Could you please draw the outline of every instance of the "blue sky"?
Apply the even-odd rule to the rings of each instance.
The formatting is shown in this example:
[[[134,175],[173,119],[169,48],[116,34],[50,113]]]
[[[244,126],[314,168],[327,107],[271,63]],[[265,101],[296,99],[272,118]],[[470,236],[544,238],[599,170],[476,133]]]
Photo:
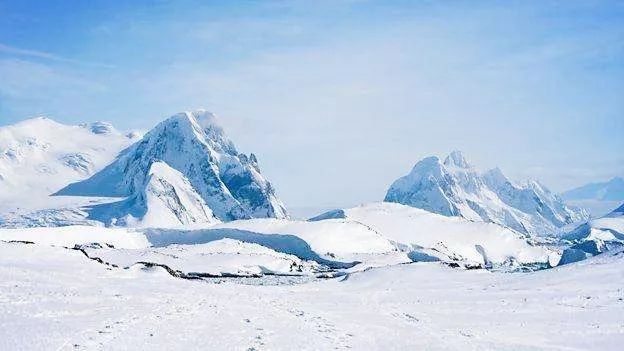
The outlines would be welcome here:
[[[111,121],[121,130],[146,129],[175,112],[202,107],[216,113],[241,151],[257,153],[261,166],[289,206],[341,206],[381,199],[392,180],[408,172],[418,159],[459,149],[480,169],[497,166],[514,179],[536,178],[557,191],[624,173],[624,2],[594,1],[204,1],[0,1],[0,125],[44,114],[65,123],[99,120]]]

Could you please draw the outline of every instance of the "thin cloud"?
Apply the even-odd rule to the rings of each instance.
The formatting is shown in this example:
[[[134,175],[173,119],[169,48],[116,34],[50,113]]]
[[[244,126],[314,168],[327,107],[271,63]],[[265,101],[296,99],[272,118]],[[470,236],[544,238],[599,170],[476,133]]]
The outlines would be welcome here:
[[[114,66],[112,65],[94,62],[88,62],[66,58],[51,53],[33,50],[19,48],[7,45],[0,43],[0,52],[13,55],[20,56],[24,56],[33,58],[37,58],[46,60],[58,62],[92,67],[113,68]]]

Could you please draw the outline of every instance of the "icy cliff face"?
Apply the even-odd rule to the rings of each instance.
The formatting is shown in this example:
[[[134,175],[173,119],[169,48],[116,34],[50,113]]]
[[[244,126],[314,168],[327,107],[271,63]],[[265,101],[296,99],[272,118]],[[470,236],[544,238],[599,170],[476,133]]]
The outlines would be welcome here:
[[[286,218],[287,213],[283,205],[276,195],[272,186],[261,174],[255,155],[246,155],[238,152],[234,144],[225,134],[212,113],[203,110],[179,113],[162,122],[144,136],[142,140],[123,151],[117,159],[103,170],[85,181],[73,184],[61,190],[57,195],[120,196],[135,196],[141,193],[150,176],[150,170],[155,162],[162,162],[182,175],[189,183],[194,191],[220,220],[226,221],[238,219],[265,217]]]
[[[443,162],[437,157],[428,157],[417,163],[409,174],[396,180],[387,192],[385,201],[404,204],[448,216],[459,216],[472,220],[498,223],[522,233],[542,235],[553,233],[563,226],[582,221],[589,217],[586,211],[566,206],[561,199],[537,182],[528,182],[522,185],[514,184],[498,168],[481,173],[471,166],[459,151],[453,151]]]

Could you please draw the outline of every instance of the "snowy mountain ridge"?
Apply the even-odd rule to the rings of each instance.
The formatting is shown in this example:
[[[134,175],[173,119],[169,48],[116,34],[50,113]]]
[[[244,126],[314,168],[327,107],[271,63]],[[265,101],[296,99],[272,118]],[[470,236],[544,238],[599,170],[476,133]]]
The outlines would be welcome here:
[[[205,206],[197,201],[203,201],[218,220],[224,221],[249,218],[268,217],[284,218],[288,216],[284,206],[275,194],[274,187],[261,175],[255,154],[246,155],[238,152],[234,144],[226,135],[213,114],[204,110],[179,113],[162,122],[146,134],[141,141],[124,150],[111,164],[88,179],[69,185],[58,192],[57,195],[92,196],[115,196],[132,197],[145,203],[151,203],[139,195],[146,192],[152,196],[162,196],[163,192],[155,192],[154,184],[146,186],[150,181],[152,165],[158,162],[163,165],[156,167],[162,171],[166,169],[168,174],[179,174],[177,184],[188,184],[183,192],[188,195],[198,213],[205,212]],[[204,221],[211,222],[213,216],[201,216]],[[172,198],[164,199],[159,203],[171,203]]]
[[[470,220],[492,222],[511,228],[521,233],[536,235],[551,234],[558,231],[561,227],[588,219],[587,211],[567,206],[558,196],[536,181],[529,181],[524,184],[516,184],[510,180],[497,168],[480,173],[466,160],[461,152],[455,150],[442,161],[436,156],[426,158],[418,162],[409,174],[397,180],[390,186],[384,201],[404,204],[448,216],[459,216]]]

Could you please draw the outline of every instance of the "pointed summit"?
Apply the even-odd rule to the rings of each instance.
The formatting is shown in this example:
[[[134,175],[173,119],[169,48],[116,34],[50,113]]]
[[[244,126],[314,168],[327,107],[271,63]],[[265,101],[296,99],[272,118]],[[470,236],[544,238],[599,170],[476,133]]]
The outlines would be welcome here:
[[[453,151],[446,157],[444,161],[444,165],[448,167],[469,168],[471,168],[471,166],[466,160],[461,151],[456,150],[454,151]]]
[[[272,186],[260,173],[255,156],[252,158],[238,152],[234,144],[226,135],[213,114],[204,110],[179,113],[162,122],[144,136],[142,140],[122,152],[114,162],[92,177],[82,182],[72,184],[58,192],[57,195],[118,196],[133,196],[143,189],[149,177],[149,172],[153,163],[161,161],[182,174],[219,219],[225,221],[248,218],[269,217],[283,218],[288,216],[284,207],[276,196]]]
[[[535,183],[517,185],[513,183],[497,168],[481,174],[471,166],[459,151],[453,151],[442,164],[437,157],[428,157],[417,163],[409,174],[396,180],[389,189],[384,201],[403,204],[448,216],[460,216],[470,220],[492,222],[500,224],[525,234],[545,234],[552,233],[566,225],[587,219],[587,212],[566,206],[559,198],[542,185]]]

